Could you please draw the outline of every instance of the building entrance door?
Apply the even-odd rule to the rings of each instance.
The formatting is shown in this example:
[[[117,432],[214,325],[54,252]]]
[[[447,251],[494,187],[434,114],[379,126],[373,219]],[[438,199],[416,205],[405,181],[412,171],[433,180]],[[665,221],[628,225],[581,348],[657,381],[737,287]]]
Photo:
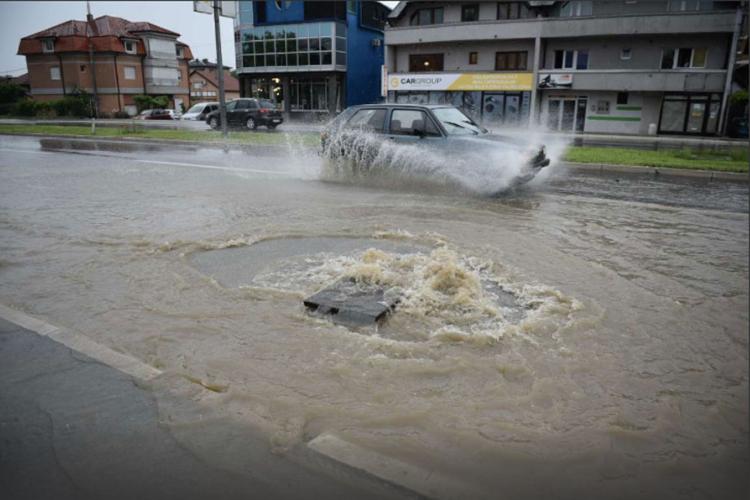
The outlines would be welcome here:
[[[551,130],[566,132],[584,132],[587,102],[587,97],[553,97],[548,100],[547,117],[547,127]]]

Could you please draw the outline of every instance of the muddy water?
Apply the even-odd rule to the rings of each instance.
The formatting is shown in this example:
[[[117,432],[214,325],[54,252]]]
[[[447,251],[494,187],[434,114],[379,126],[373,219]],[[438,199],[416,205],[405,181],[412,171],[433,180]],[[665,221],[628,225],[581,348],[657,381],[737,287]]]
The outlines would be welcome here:
[[[191,436],[228,417],[263,429],[273,450],[281,455],[325,431],[473,485],[488,496],[734,498],[746,486],[748,415],[748,222],[746,186],[683,185],[679,200],[709,200],[693,205],[662,196],[668,203],[633,201],[623,194],[641,181],[624,179],[605,196],[591,193],[590,185],[556,169],[556,181],[516,195],[492,199],[398,186],[323,183],[308,174],[321,167],[313,156],[270,157],[202,150],[69,154],[29,141],[2,139],[0,153],[0,301],[82,333],[165,371],[151,388],[162,401],[162,418],[191,447]],[[341,275],[393,289],[404,298],[393,318],[379,328],[351,329],[306,313],[302,298]],[[283,242],[259,260],[246,260],[254,245]],[[502,303],[498,288],[514,293],[524,314]],[[202,411],[187,410],[165,394],[198,403]],[[341,246],[311,243],[333,239],[358,242]]]

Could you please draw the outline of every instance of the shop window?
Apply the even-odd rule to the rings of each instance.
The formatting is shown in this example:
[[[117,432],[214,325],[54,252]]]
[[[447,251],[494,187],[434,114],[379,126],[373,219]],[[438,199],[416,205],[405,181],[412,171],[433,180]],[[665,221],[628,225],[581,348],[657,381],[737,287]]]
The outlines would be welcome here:
[[[469,55],[469,59],[468,64],[471,65],[476,65],[478,62],[478,52],[470,52]]]
[[[411,72],[422,72],[443,71],[443,61],[444,59],[443,54],[411,54],[409,57],[409,66]]]
[[[438,7],[436,8],[429,8],[419,9],[413,13],[410,19],[410,25],[420,25],[443,24],[443,7]]]
[[[50,67],[50,79],[53,80],[61,80],[61,76],[60,67],[58,66],[54,66]]]
[[[463,4],[461,8],[461,22],[469,22],[478,21],[479,17],[479,4]]]
[[[592,16],[592,0],[574,0],[572,1],[564,2],[560,9],[560,17],[571,17]]]
[[[364,130],[375,132],[383,132],[386,113],[386,109],[364,109],[356,112],[352,117],[347,124],[347,127],[354,128],[360,128]]]
[[[42,46],[44,54],[45,53],[50,53],[54,52],[54,40],[50,39],[46,39],[42,41]]]
[[[531,13],[527,4],[527,2],[511,1],[506,1],[504,2],[498,2],[497,9],[497,20],[503,20],[522,19],[531,17]]]
[[[527,70],[527,51],[518,51],[516,52],[496,52],[496,59],[495,70],[499,71],[516,70]]]
[[[392,112],[390,127],[390,133],[398,135],[416,135],[419,131],[423,131],[426,136],[440,136],[441,134],[430,118],[423,111],[413,110],[397,109]]]
[[[617,101],[616,101],[618,105],[626,105],[628,104],[629,94],[628,92],[619,92],[617,95]]]

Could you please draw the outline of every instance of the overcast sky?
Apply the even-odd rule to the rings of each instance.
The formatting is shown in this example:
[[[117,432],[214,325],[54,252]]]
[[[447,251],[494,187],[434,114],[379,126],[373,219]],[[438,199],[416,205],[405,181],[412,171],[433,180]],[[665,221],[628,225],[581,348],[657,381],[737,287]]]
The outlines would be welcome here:
[[[195,57],[216,60],[213,27],[213,16],[206,14],[194,13],[192,1],[90,1],[92,13],[95,17],[103,15],[117,16],[133,21],[148,21],[181,34],[180,39],[190,46]],[[84,20],[86,15],[86,1],[0,1],[0,71],[0,75],[10,74],[15,76],[26,72],[25,57],[16,55],[20,38],[34,33],[71,19]],[[231,19],[222,18],[221,27],[224,64],[235,67],[235,54],[233,38],[233,23]],[[398,2],[382,2],[392,7]]]

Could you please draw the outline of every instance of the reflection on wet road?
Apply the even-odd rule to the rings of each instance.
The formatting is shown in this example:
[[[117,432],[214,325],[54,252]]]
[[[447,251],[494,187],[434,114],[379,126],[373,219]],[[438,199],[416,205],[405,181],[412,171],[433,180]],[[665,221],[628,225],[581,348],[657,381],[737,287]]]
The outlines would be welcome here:
[[[201,430],[208,415],[227,416],[264,429],[278,454],[326,432],[430,470],[480,485],[490,499],[503,490],[509,497],[732,498],[746,486],[748,415],[748,184],[662,181],[645,177],[599,177],[568,173],[559,165],[533,189],[490,199],[402,183],[320,182],[321,160],[297,144],[248,152],[195,148],[176,149],[125,147],[65,140],[54,142],[5,137],[0,140],[0,301],[84,334],[167,372],[153,385],[154,395],[184,390],[174,379],[201,381],[192,392],[179,395],[206,405],[200,417],[163,398],[160,408],[170,425]],[[302,298],[343,275],[395,289],[405,299],[383,328],[350,329],[306,313]],[[515,293],[525,314],[513,316],[498,299],[498,289]],[[296,240],[309,245],[301,254],[294,245],[261,243]],[[384,244],[318,244],[333,239]],[[220,394],[204,390],[202,383],[228,388]],[[184,445],[201,452],[185,433]],[[259,251],[264,257],[242,264]]]

